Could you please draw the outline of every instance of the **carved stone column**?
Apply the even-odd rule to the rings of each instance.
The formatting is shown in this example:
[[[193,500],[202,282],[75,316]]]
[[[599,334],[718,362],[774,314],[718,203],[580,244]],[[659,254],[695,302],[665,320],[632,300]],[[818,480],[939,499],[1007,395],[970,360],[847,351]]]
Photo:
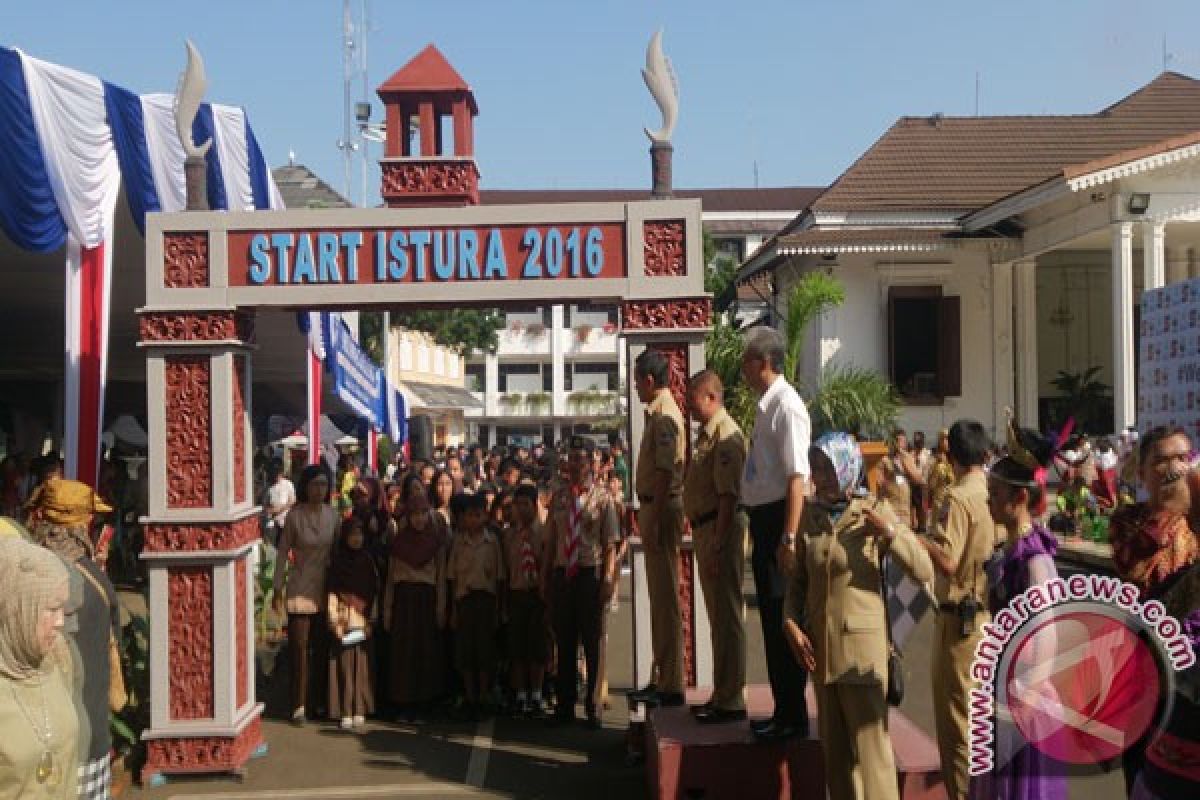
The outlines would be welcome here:
[[[691,426],[687,411],[686,388],[689,376],[705,367],[704,338],[711,321],[711,298],[698,297],[656,301],[626,301],[622,307],[622,328],[629,348],[628,361],[631,371],[635,359],[644,349],[653,349],[663,353],[669,361],[669,389],[688,422],[688,455],[690,459]],[[690,535],[681,549],[680,580],[680,604],[684,637],[684,678],[688,687],[711,685],[712,658],[707,614],[704,605]],[[649,646],[649,607],[643,571],[635,568],[635,679],[634,683],[639,686],[649,681],[652,661]],[[634,389],[632,375],[627,382],[630,389],[629,403],[632,432],[630,453],[636,459],[643,430],[643,409]],[[646,273],[652,274],[652,264],[657,263],[647,252]],[[635,559],[642,553],[639,543],[635,548]],[[647,234],[647,250],[652,238]]]
[[[251,361],[254,320],[250,314],[221,309],[177,311],[142,310],[139,335],[147,356],[150,492],[143,555],[149,570],[151,724],[144,734],[148,752],[142,780],[154,785],[165,773],[238,772],[251,756],[265,751],[260,725],[262,705],[256,702],[254,689],[253,552],[259,536],[258,509],[252,498],[250,409]],[[168,287],[208,288],[207,233],[169,235],[164,245],[164,282]]]

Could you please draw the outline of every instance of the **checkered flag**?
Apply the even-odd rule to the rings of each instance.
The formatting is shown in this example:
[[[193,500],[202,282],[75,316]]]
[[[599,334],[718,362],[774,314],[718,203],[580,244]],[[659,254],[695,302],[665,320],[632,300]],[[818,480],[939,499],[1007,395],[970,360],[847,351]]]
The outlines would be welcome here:
[[[932,607],[933,603],[930,593],[925,585],[917,581],[899,564],[889,556],[884,557],[884,571],[886,591],[887,614],[893,644],[897,651],[901,651],[907,639],[927,611]]]

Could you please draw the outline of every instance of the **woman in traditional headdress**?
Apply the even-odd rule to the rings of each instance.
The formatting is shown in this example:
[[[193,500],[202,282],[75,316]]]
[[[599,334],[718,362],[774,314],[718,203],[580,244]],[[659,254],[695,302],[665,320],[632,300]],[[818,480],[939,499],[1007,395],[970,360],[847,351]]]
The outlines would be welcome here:
[[[68,597],[68,574],[62,561],[49,551],[14,536],[0,538],[0,629],[0,800],[39,798],[73,800],[78,794],[79,717],[72,697],[72,661],[62,635],[65,607]]]
[[[1057,548],[1056,537],[1037,521],[1045,509],[1046,487],[1046,470],[1053,460],[1054,445],[1032,430],[1018,429],[1010,421],[1007,445],[1008,453],[990,468],[988,483],[988,505],[1003,546],[984,567],[988,577],[988,606],[993,617],[1015,597],[1031,587],[1053,579],[1057,574],[1053,559]],[[995,736],[996,765],[992,772],[973,778],[970,787],[970,797],[991,800],[1055,800],[1067,797],[1067,788],[1062,766],[1038,749],[1036,743],[1026,743],[1011,721],[997,718]],[[1025,734],[1037,728],[1034,724],[1024,728]],[[1049,641],[1043,635],[1042,646],[1049,646]],[[1020,713],[1021,706],[1016,705],[1014,713]]]

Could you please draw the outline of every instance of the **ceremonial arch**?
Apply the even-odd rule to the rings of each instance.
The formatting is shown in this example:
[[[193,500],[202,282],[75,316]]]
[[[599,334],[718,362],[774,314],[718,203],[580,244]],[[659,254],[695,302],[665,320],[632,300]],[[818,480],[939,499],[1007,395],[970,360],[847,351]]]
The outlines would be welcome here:
[[[665,352],[671,363],[671,387],[682,408],[686,376],[702,367],[712,303],[703,290],[703,252],[699,201],[666,199],[641,202],[415,209],[393,208],[231,213],[191,211],[147,218],[146,306],[140,310],[140,341],[147,358],[150,492],[144,555],[150,574],[151,644],[151,717],[146,774],[236,770],[264,746],[254,686],[254,594],[251,555],[260,530],[252,489],[250,412],[256,312],[274,310],[528,305],[531,301],[617,301],[631,361],[647,346]],[[697,663],[693,619],[701,612],[686,580],[683,587],[691,682],[707,667]],[[642,415],[632,413],[630,432],[636,454]]]

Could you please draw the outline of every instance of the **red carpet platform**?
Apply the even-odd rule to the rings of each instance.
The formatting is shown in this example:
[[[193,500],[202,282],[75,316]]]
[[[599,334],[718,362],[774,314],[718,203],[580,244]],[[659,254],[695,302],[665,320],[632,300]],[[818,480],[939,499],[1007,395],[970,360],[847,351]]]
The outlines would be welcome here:
[[[648,716],[646,732],[646,771],[651,797],[661,800],[689,800],[693,798],[737,798],[741,800],[822,800],[826,797],[822,750],[816,735],[815,703],[810,690],[808,700],[813,736],[807,739],[767,745],[756,744],[747,724],[699,725],[692,718],[688,707],[653,710]],[[892,708],[889,722],[902,800],[945,800],[935,742],[898,710]],[[751,718],[765,718],[773,707],[768,686],[751,686],[747,692],[748,708]],[[708,689],[688,692],[688,704],[698,704],[708,699]]]

